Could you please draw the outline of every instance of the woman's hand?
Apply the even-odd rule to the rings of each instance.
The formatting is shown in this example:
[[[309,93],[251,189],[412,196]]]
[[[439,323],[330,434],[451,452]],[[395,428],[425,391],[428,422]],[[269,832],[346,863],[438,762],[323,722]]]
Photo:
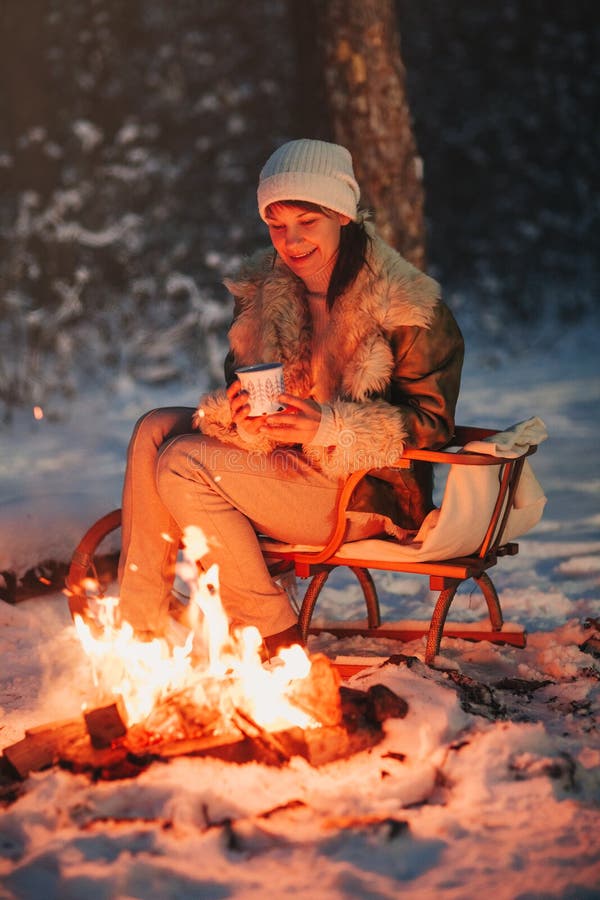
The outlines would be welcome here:
[[[264,422],[264,417],[249,417],[250,407],[248,400],[249,396],[247,391],[242,390],[240,380],[236,379],[228,386],[226,391],[230,404],[233,423],[238,427],[241,426],[247,434],[256,435],[260,431],[260,427]]]
[[[321,420],[321,406],[312,398],[302,399],[283,392],[278,399],[285,407],[283,411],[263,417],[262,426],[258,429],[260,433],[267,434],[276,440],[288,443],[310,443],[316,434]]]
[[[283,392],[277,400],[286,407],[283,411],[266,416],[249,417],[250,409],[247,392],[242,390],[240,382],[237,378],[226,390],[230,403],[233,422],[249,434],[264,434],[277,441],[284,443],[309,443],[317,432],[321,418],[321,407],[317,402],[311,399],[304,400]]]

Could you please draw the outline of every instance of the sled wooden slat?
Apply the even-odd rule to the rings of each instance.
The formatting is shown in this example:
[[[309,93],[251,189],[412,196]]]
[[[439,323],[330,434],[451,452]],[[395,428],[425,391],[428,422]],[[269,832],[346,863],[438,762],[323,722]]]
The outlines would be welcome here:
[[[339,637],[359,636],[368,638],[392,640],[407,642],[429,635],[429,623],[423,623],[422,627],[397,627],[383,625],[377,628],[371,628],[359,624],[343,622],[309,626],[309,634],[318,634],[327,633]],[[526,646],[526,631],[522,629],[513,629],[514,625],[509,629],[495,631],[483,628],[479,629],[462,629],[457,625],[448,623],[444,629],[443,637],[461,639],[468,641],[487,641],[491,643],[504,644],[522,648]]]

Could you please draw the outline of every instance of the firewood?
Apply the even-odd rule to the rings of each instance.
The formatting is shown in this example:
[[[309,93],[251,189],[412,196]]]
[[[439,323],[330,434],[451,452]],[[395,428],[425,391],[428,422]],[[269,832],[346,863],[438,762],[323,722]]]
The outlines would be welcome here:
[[[28,727],[25,732],[25,736],[44,736],[49,737],[56,734],[78,731],[81,729],[81,721],[78,717],[61,720],[56,720],[50,723],[46,723],[35,726]]]
[[[352,731],[364,726],[368,721],[369,700],[367,692],[343,685],[339,689],[343,720],[347,728]]]
[[[389,718],[403,718],[407,715],[408,709],[408,705],[406,701],[397,695],[390,689],[381,683],[370,686],[367,692],[370,702],[370,714],[376,722],[382,722]]]
[[[118,700],[106,706],[97,708],[84,712],[84,718],[87,730],[94,748],[99,749],[110,747],[114,740],[124,736],[127,732],[126,715],[121,699]]]
[[[115,777],[113,772],[118,769],[121,773],[118,777],[125,777],[127,768],[124,763],[128,753],[126,746],[111,745],[102,749],[93,748],[83,717],[76,719],[50,723],[27,730],[24,739],[4,749],[3,754],[19,777],[24,778],[32,771],[37,771],[52,765],[59,765],[74,772],[86,772],[94,778]]]
[[[317,767],[324,765],[337,759],[345,758],[351,754],[350,745],[350,735],[344,726],[339,725],[335,726],[325,726],[321,728],[312,728],[303,730],[302,737],[304,746],[301,755],[305,757],[312,766]],[[373,735],[370,735],[369,746],[377,741],[372,739]]]
[[[266,732],[262,729],[251,735],[251,726],[248,726],[244,735],[232,733],[165,742],[149,746],[145,755],[140,753],[128,754],[139,764],[185,756],[211,757],[238,764],[254,761],[267,765],[280,767],[294,756],[304,757],[312,766],[317,767],[372,747],[382,739],[383,733],[381,728],[372,723],[358,731],[350,734],[344,726],[325,726],[303,729],[298,726],[274,732]]]
[[[341,677],[329,659],[322,654],[317,654],[311,657],[311,668],[307,677],[294,682],[288,694],[290,701],[296,706],[324,725],[331,726],[339,725],[342,719],[342,712],[340,698]]]
[[[175,733],[158,732],[148,728],[146,723],[126,728],[124,714],[118,702],[85,713],[85,717],[29,728],[23,740],[4,749],[4,763],[22,779],[29,773],[53,765],[59,765],[74,772],[87,774],[94,779],[115,779],[135,776],[155,761],[164,761],[180,756],[208,756],[240,764],[256,761],[269,765],[283,766],[294,756],[301,756],[314,766],[320,766],[370,748],[383,738],[381,723],[387,717],[405,715],[407,707],[404,701],[383,685],[374,685],[366,692],[339,686],[339,676],[326,657],[313,657],[312,676],[294,692],[293,702],[310,712],[314,719],[326,723],[318,727],[301,728],[296,726],[270,733],[239,709],[236,718],[237,731],[232,729],[226,733],[206,733],[205,725],[186,715],[185,730],[181,729],[180,715],[175,718]]]
[[[236,708],[234,722],[241,732],[247,737],[259,743],[265,747],[268,753],[272,755],[275,763],[281,765],[289,761],[290,756],[283,745],[278,739],[276,734],[270,733],[265,729],[261,727],[258,723],[242,710]],[[250,734],[246,729],[251,728]]]
[[[54,764],[58,757],[58,747],[62,734],[70,734],[82,728],[79,720],[66,720],[62,721],[27,729],[23,739],[3,749],[3,756],[10,764],[20,778],[25,778],[31,771],[39,771]]]
[[[159,701],[143,725],[151,732],[168,733],[179,732],[181,737],[197,736],[201,734],[212,734],[218,727],[221,721],[221,713],[218,701],[210,702],[211,696],[216,699],[220,690],[217,678],[212,685],[205,681],[204,692],[208,692],[208,696],[203,696],[192,687],[188,687],[172,692]]]
[[[54,747],[46,742],[26,737],[20,741],[4,749],[4,756],[21,778],[25,778],[31,771],[38,771],[51,766],[54,762]]]

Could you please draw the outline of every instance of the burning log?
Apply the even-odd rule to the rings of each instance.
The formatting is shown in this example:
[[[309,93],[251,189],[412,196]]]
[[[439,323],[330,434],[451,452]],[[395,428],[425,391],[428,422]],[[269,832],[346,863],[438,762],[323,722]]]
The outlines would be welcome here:
[[[60,752],[59,748],[64,740],[69,740],[73,735],[80,734],[83,728],[82,723],[78,718],[36,727],[27,730],[23,739],[3,750],[4,757],[20,778],[24,778],[32,771],[37,771],[54,765],[58,760]]]
[[[366,693],[339,685],[339,678],[326,657],[316,657],[314,677],[294,686],[294,701],[310,712],[314,719],[326,724],[303,728],[296,726],[268,732],[244,711],[237,709],[233,718],[233,727],[221,734],[202,732],[201,725],[197,732],[175,737],[148,731],[144,725],[135,725],[126,730],[120,704],[116,703],[88,711],[80,718],[28,729],[24,739],[4,749],[4,761],[20,780],[31,773],[57,764],[74,772],[89,774],[90,778],[109,780],[135,776],[155,761],[167,761],[180,756],[212,757],[239,764],[256,761],[269,765],[283,766],[294,756],[301,756],[316,767],[372,747],[383,738],[382,722],[388,717],[406,715],[407,704],[384,685],[373,685]]]
[[[338,726],[342,719],[342,712],[340,694],[341,677],[328,658],[321,654],[317,654],[311,657],[311,666],[309,674],[304,678],[294,682],[288,695],[292,703],[318,721],[327,726]]]
[[[124,736],[127,732],[127,727],[125,723],[127,718],[121,702],[117,701],[107,706],[94,709],[84,713],[85,724],[93,747],[97,749],[102,749],[110,746],[116,739]]]
[[[289,762],[290,756],[285,746],[279,739],[277,734],[272,734],[262,727],[249,716],[241,710],[236,710],[235,719],[235,724],[244,736],[258,743],[261,747],[265,748],[268,754],[272,756],[274,764],[279,765]]]

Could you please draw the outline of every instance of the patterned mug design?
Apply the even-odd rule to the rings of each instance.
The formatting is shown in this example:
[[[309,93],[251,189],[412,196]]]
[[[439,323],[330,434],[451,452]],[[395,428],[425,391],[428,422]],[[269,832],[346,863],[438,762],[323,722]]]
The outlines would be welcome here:
[[[249,394],[250,413],[251,417],[261,416],[280,411],[284,408],[278,401],[278,397],[284,390],[283,366],[278,363],[264,363],[240,368],[235,370],[243,389]]]

